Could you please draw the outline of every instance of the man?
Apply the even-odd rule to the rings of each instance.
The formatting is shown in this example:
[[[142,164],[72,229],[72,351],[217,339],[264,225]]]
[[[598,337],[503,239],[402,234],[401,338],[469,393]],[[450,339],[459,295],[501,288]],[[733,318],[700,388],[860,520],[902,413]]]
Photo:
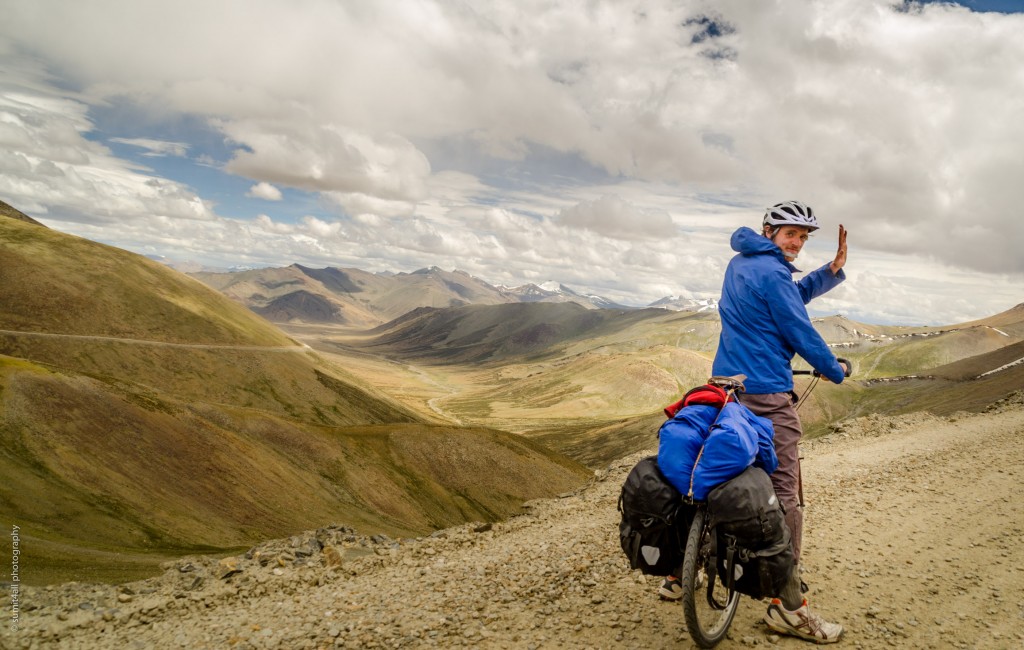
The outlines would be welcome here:
[[[839,225],[839,246],[834,260],[795,283],[791,275],[799,270],[792,266],[811,232],[820,228],[811,208],[796,200],[769,207],[763,217],[761,234],[743,226],[732,235],[731,246],[738,253],[727,267],[719,308],[722,330],[712,372],[716,376],[747,375],[746,390],[738,399],[754,413],[772,420],[775,431],[774,443],[780,466],[770,477],[786,512],[786,520],[791,533],[795,562],[800,560],[803,515],[800,503],[799,441],[803,433],[794,406],[791,360],[796,353],[829,380],[840,384],[849,370],[836,359],[811,323],[804,305],[812,299],[834,288],[846,278],[842,269],[847,259],[846,229]],[[796,567],[780,598],[773,599],[763,620],[775,631],[822,643],[837,642],[843,631],[842,625],[831,623],[812,613],[802,596],[799,572]],[[670,577],[659,591],[664,598],[678,598],[682,592]]]

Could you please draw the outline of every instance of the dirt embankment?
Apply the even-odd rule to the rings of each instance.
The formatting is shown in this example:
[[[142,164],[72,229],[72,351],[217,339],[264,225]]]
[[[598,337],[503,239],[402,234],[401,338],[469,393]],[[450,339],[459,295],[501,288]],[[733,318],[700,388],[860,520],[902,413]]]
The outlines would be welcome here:
[[[680,605],[657,600],[657,579],[630,572],[618,545],[615,503],[621,482],[640,455],[613,464],[584,489],[560,499],[532,502],[523,515],[493,526],[461,526],[418,540],[366,539],[337,527],[270,543],[243,556],[220,562],[195,558],[172,563],[163,577],[119,587],[78,585],[22,590],[17,632],[6,623],[0,633],[2,647],[131,648],[415,648],[438,647],[529,648],[689,648]],[[812,606],[847,627],[840,648],[1021,648],[1024,644],[1024,407],[1019,396],[986,414],[949,417],[865,418],[846,423],[840,431],[805,445],[806,517],[806,574]],[[809,647],[803,641],[771,635],[760,621],[765,605],[744,598],[730,636],[720,647]],[[22,548],[23,572],[31,569],[31,548]]]

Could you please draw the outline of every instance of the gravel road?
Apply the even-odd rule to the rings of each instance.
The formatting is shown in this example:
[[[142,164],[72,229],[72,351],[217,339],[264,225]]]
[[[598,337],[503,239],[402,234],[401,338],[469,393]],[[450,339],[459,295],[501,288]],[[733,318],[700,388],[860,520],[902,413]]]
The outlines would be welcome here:
[[[589,484],[570,495],[526,504],[523,514],[501,523],[464,525],[415,540],[372,539],[339,525],[267,543],[233,559],[187,558],[166,565],[163,576],[122,586],[69,585],[21,589],[16,631],[7,623],[0,632],[0,646],[15,648],[691,648],[679,605],[656,598],[657,580],[630,571],[618,544],[616,501],[625,474],[643,454],[635,454],[597,473]],[[926,415],[864,418],[845,422],[836,433],[804,444],[806,493],[805,572],[812,607],[847,626],[840,648],[1022,648],[1024,642],[1024,398],[1020,393],[984,414],[935,418]],[[765,604],[745,598],[724,648],[759,646],[786,648],[810,647],[803,641],[772,635],[760,621]],[[31,567],[31,548],[22,548],[23,571]]]

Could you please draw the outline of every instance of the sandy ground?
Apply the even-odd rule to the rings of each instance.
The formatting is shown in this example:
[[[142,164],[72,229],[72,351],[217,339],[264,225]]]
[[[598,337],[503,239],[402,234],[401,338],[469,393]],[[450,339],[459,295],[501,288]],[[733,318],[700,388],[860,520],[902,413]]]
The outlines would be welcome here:
[[[1,647],[132,648],[378,648],[463,647],[498,648],[690,648],[680,604],[660,601],[655,593],[659,580],[631,572],[618,546],[616,499],[624,476],[641,455],[634,455],[602,470],[587,487],[558,499],[530,503],[524,514],[491,526],[461,526],[422,539],[391,542],[362,557],[329,563],[326,550],[304,567],[278,561],[263,567],[242,557],[231,572],[222,566],[171,566],[163,577],[118,588],[78,585],[21,591],[18,631],[6,624],[0,632]],[[841,431],[804,445],[806,494],[805,573],[812,607],[847,627],[839,648],[1023,648],[1024,637],[1024,405],[1017,399],[985,414],[938,419],[923,415],[900,418],[870,417],[845,423]],[[801,640],[775,636],[759,621],[766,605],[745,597],[729,637],[719,647],[809,647]]]

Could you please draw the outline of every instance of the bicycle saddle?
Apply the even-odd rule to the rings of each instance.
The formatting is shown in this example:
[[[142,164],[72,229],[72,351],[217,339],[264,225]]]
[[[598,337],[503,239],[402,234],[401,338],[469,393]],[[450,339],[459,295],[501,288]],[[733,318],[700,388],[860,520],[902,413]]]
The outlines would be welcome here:
[[[708,381],[709,384],[716,385],[726,390],[732,390],[738,392],[743,392],[745,389],[743,382],[748,378],[742,374],[738,374],[733,376],[713,376]]]

